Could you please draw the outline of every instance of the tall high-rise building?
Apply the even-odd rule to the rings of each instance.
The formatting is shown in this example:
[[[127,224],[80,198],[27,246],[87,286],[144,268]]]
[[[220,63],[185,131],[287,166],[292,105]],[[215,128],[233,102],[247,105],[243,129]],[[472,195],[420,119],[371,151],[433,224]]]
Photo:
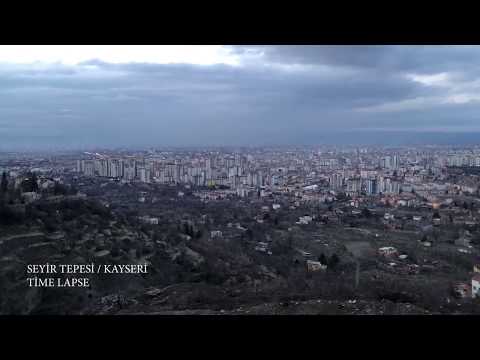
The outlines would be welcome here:
[[[108,177],[113,178],[119,178],[120,176],[120,165],[118,161],[119,160],[107,160],[108,168]]]
[[[478,156],[476,157],[475,158],[475,165],[473,166],[480,167],[480,157]]]
[[[398,155],[393,155],[391,158],[390,168],[393,169],[398,169],[400,164],[399,163],[399,159]]]
[[[95,174],[95,169],[94,162],[92,161],[86,161],[84,164],[84,174],[87,176],[94,176]]]
[[[139,181],[142,182],[146,183],[147,181],[147,170],[144,166],[140,166],[138,167],[137,168],[137,172]]]
[[[361,191],[361,179],[356,177],[355,177],[347,180],[347,192],[353,192],[357,193]]]
[[[385,157],[381,159],[381,167],[385,169],[390,169],[391,167],[391,157],[389,156],[385,156]]]
[[[122,159],[121,158],[118,162],[118,168],[119,166],[118,170],[119,172],[118,176],[119,178],[123,178],[124,176],[124,160]]]
[[[106,160],[105,159],[101,159],[97,161],[98,167],[98,175],[102,177],[108,177],[108,165]]]
[[[183,166],[179,164],[177,164],[175,165],[174,176],[174,181],[175,183],[179,183],[180,182],[182,170]]]
[[[84,169],[82,169],[82,160],[76,160],[76,172],[79,173],[83,173],[84,171]]]
[[[334,190],[339,190],[343,188],[343,185],[344,179],[342,175],[335,173],[330,176],[329,179],[330,188],[331,188]]]
[[[373,195],[378,194],[378,183],[377,179],[367,179],[366,184],[366,190],[368,195]]]
[[[135,167],[130,165],[125,165],[124,169],[124,173],[123,178],[127,181],[134,181],[135,177]]]
[[[237,153],[236,152],[234,159],[234,165],[238,167],[239,166],[241,166],[242,159],[241,158],[241,154]]]

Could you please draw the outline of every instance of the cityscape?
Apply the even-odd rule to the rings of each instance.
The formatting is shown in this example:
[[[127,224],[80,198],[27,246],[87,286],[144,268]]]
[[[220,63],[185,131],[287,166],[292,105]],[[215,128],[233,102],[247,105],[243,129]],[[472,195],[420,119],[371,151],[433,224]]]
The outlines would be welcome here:
[[[347,147],[264,148],[112,151],[104,150],[58,154],[6,154],[1,158],[2,199],[8,200],[2,209],[3,223],[16,224],[15,233],[2,237],[2,264],[11,276],[1,284],[18,288],[23,275],[22,261],[36,262],[46,259],[49,264],[68,259],[68,263],[136,264],[154,268],[155,272],[124,276],[130,290],[119,280],[113,284],[96,278],[80,301],[57,295],[54,306],[89,313],[144,313],[241,314],[310,313],[395,314],[468,313],[477,311],[479,291],[480,149],[436,146],[393,148]],[[27,311],[28,305],[15,298],[14,302],[4,299],[2,305],[13,312]],[[41,302],[35,306],[48,313],[48,307]],[[45,290],[33,287],[23,291]]]
[[[0,47],[0,315],[443,315],[480,313],[480,148],[478,126],[478,80],[473,59],[480,59],[479,46],[198,46],[80,46]]]

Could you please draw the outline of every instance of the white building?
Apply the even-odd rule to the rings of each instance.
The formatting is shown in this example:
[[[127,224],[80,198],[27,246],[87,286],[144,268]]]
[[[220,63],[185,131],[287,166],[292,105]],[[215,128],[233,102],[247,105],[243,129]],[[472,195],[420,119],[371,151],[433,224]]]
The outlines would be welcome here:
[[[144,167],[138,167],[137,169],[138,173],[138,177],[140,181],[145,183],[149,181],[149,179],[147,177],[147,169]]]
[[[379,254],[383,256],[388,257],[394,255],[396,255],[398,252],[396,248],[392,247],[382,247],[378,249]]]
[[[220,238],[221,238],[223,234],[222,235],[222,231],[217,230],[215,231],[211,231],[210,236],[211,239]]]
[[[152,225],[158,225],[159,223],[159,219],[155,217],[143,216],[138,218],[144,223]]]
[[[394,219],[394,215],[389,213],[385,213],[384,215],[384,219],[387,220],[392,220]]]
[[[480,296],[480,274],[478,273],[476,273],[472,278],[472,298],[475,298]]]
[[[40,187],[44,190],[48,189],[49,188],[53,188],[55,184],[55,182],[47,179],[43,182],[42,183]]]
[[[263,252],[267,252],[268,250],[268,244],[264,242],[260,242],[255,246],[255,250],[258,251]]]
[[[307,260],[306,262],[308,271],[314,271],[325,270],[327,269],[327,265],[324,265],[320,262],[319,261]]]
[[[341,189],[343,186],[344,177],[339,174],[332,174],[329,178],[330,189],[331,188],[337,190]]]
[[[22,192],[22,197],[26,203],[30,203],[39,199],[40,199],[41,195],[35,192],[24,192],[23,194]]]
[[[298,220],[297,224],[308,224],[313,220],[311,216],[302,216],[304,217],[299,217],[299,222]]]

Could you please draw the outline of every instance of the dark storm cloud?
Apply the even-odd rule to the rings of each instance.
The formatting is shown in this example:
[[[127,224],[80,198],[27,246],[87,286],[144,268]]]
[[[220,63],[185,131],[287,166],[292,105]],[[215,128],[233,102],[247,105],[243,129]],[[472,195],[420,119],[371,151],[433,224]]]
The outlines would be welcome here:
[[[354,46],[270,46],[266,47],[235,47],[231,50],[240,56],[242,66],[137,63],[113,64],[93,59],[75,66],[57,64],[43,65],[0,65],[0,132],[3,147],[17,144],[46,145],[54,137],[56,143],[72,146],[95,145],[107,146],[124,145],[210,145],[314,142],[328,132],[337,133],[347,130],[364,129],[411,129],[462,127],[466,130],[475,128],[479,106],[477,68],[480,53],[478,47]]]
[[[321,64],[336,67],[344,66],[358,68],[388,71],[406,71],[428,73],[435,73],[445,71],[452,71],[477,70],[480,57],[480,47],[476,46],[425,46],[417,45],[407,46],[361,45],[339,46],[301,46],[279,45],[277,46],[253,46],[231,47],[233,53],[248,55],[263,53],[265,60],[277,63],[296,64]]]
[[[130,94],[144,97],[157,96],[163,93],[182,96],[201,97],[201,101],[209,101],[205,98],[216,94],[217,99],[209,98],[214,101],[221,100],[241,101],[248,99],[252,101],[258,100],[272,105],[276,102],[280,105],[279,100],[294,103],[301,101],[318,105],[327,103],[331,106],[344,106],[350,103],[365,102],[377,103],[421,95],[424,91],[422,87],[403,77],[399,77],[395,74],[380,77],[375,74],[358,72],[345,74],[341,72],[329,71],[315,71],[291,72],[272,68],[256,67],[239,68],[222,65],[203,66],[187,65],[125,64],[116,65],[103,63],[97,61],[88,63],[97,65],[100,69],[116,71],[126,75],[120,80],[123,85],[122,89]],[[235,103],[228,103],[233,106],[231,110],[235,110]]]
[[[390,54],[388,48],[379,46],[300,46],[284,45],[282,46],[260,46],[232,47],[232,51],[240,55],[248,56],[263,53],[267,61],[279,63],[314,64],[319,64],[339,66],[352,66],[375,67],[386,57]]]

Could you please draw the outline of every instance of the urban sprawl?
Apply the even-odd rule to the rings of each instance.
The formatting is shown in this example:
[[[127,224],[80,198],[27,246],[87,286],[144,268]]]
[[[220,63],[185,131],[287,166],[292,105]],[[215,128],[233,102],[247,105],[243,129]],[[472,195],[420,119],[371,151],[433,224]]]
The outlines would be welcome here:
[[[80,313],[217,313],[357,313],[362,314],[423,313],[477,313],[480,289],[480,147],[429,146],[388,148],[372,147],[319,147],[224,148],[220,149],[101,150],[50,154],[0,154],[0,171],[3,175],[1,192],[4,235],[0,236],[0,247],[7,255],[0,259],[0,266],[13,272],[15,261],[30,261],[35,248],[50,262],[63,261],[149,264],[153,273],[137,275],[128,291],[124,287],[94,279],[90,294],[69,311]],[[3,310],[23,313],[51,313],[54,304],[67,307],[61,298],[51,299],[42,294],[44,300],[26,304],[3,302]],[[21,276],[12,275],[2,283],[9,289],[18,288]]]

